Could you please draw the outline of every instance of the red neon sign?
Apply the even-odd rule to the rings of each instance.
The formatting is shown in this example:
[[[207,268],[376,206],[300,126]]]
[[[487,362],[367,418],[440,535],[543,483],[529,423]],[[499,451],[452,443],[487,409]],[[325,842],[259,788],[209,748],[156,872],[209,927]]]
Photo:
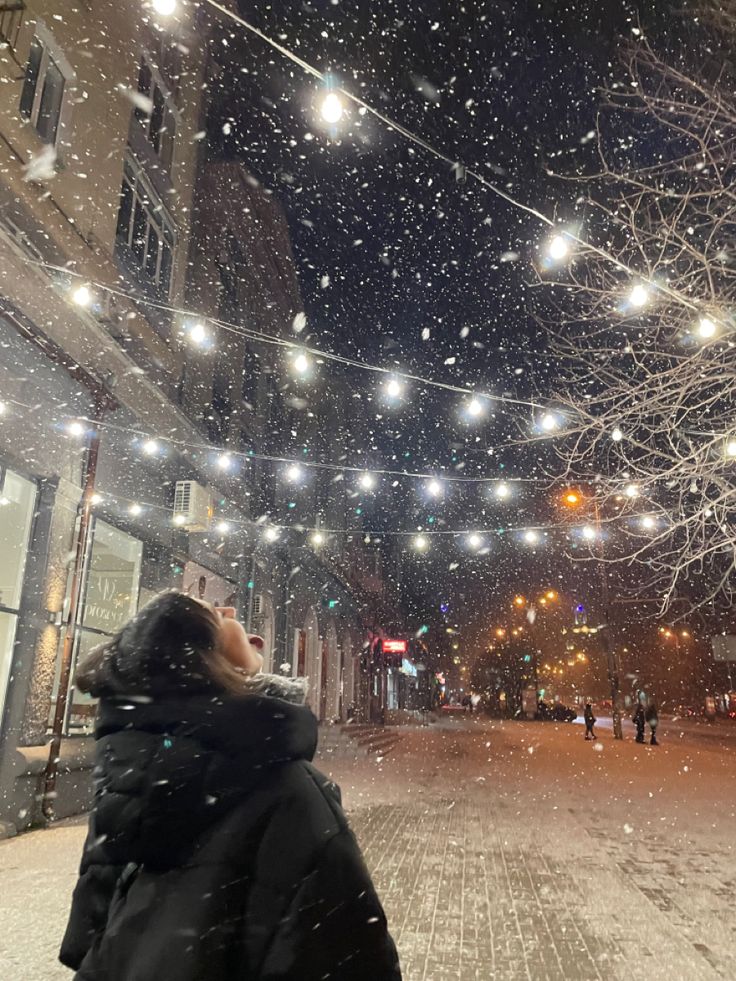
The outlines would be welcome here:
[[[404,640],[388,640],[384,639],[382,643],[383,654],[406,654],[408,650],[408,641]]]

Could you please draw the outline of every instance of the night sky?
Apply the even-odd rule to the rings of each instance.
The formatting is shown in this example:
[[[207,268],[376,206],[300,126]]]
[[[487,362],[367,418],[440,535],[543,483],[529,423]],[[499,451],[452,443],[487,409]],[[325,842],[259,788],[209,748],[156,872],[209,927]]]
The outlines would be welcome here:
[[[238,158],[280,199],[288,216],[309,327],[300,337],[334,352],[484,391],[528,398],[543,392],[555,369],[531,312],[532,264],[546,230],[473,181],[458,182],[452,169],[355,108],[333,131],[318,116],[322,87],[296,66],[236,25],[227,25],[215,45],[226,70],[209,128],[214,153]],[[372,105],[525,202],[563,220],[575,217],[579,185],[549,175],[586,173],[595,167],[594,143],[589,138],[600,102],[599,88],[624,77],[619,54],[641,24],[668,46],[662,27],[665,4],[643,4],[639,10],[617,2],[535,3],[361,2],[342,0],[257,5],[241,0],[242,15]],[[540,477],[554,465],[544,448],[531,451],[510,445],[531,421],[523,415],[501,411],[473,428],[459,420],[459,395],[413,389],[403,412],[386,413],[375,397],[375,375],[331,367],[342,372],[360,394],[367,413],[376,415],[370,458],[373,465],[470,475]],[[576,592],[588,575],[551,548],[532,557],[510,536],[492,541],[492,555],[462,559],[457,570],[451,568],[453,545],[436,548],[410,576],[420,604],[435,605],[441,591],[457,607],[476,608],[482,621],[495,598],[541,579]],[[374,526],[411,528],[434,517],[436,528],[517,525],[547,520],[555,509],[530,482],[502,512],[475,487],[457,484],[441,507],[416,502],[416,487],[400,490],[367,512]]]

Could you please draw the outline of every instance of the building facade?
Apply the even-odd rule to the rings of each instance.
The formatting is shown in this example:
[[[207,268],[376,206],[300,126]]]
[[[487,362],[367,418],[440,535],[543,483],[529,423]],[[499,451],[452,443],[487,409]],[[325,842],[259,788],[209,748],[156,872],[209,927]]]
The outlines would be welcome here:
[[[10,832],[79,810],[89,800],[93,704],[74,689],[75,663],[161,589],[176,586],[212,601],[237,606],[251,629],[263,633],[272,652],[269,668],[310,676],[312,707],[322,720],[344,719],[367,701],[360,691],[374,595],[344,573],[360,524],[344,485],[308,479],[298,494],[271,458],[305,451],[314,464],[339,460],[349,408],[313,411],[290,377],[283,347],[257,343],[258,332],[286,339],[301,308],[286,220],[275,202],[240,165],[209,160],[205,151],[207,79],[213,68],[206,41],[209,23],[192,4],[161,25],[138,0],[69,4],[31,1],[0,8],[0,449],[0,810],[0,828]],[[324,552],[309,541],[309,530],[324,514],[334,524]]]

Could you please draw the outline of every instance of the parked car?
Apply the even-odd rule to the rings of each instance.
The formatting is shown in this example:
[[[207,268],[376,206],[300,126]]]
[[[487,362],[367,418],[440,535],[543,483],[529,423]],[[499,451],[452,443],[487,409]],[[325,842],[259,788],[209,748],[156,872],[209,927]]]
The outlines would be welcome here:
[[[571,722],[575,720],[578,714],[576,710],[568,707],[560,703],[551,704],[541,701],[539,701],[537,711],[537,718],[544,721]]]

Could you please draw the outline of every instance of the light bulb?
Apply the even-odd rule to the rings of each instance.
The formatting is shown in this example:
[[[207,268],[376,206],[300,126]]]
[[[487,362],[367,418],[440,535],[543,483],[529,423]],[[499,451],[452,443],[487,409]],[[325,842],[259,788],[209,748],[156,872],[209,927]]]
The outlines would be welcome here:
[[[547,413],[540,419],[540,427],[546,432],[551,432],[557,429],[559,424],[558,418],[552,413]]]
[[[656,523],[654,518],[650,515],[645,515],[641,520],[641,525],[643,529],[648,530],[652,530],[656,527]]]
[[[330,92],[324,98],[321,104],[320,111],[323,119],[330,124],[335,124],[339,122],[344,113],[344,108],[343,103],[338,94],[334,92]]]
[[[68,424],[67,429],[70,435],[76,437],[80,437],[84,435],[85,429],[81,422],[74,420]]]
[[[84,285],[80,285],[73,291],[72,296],[73,302],[80,307],[88,307],[92,301],[92,294],[88,286]]]
[[[413,541],[414,548],[418,551],[425,551],[428,547],[428,541],[426,537],[422,535],[417,535]]]
[[[102,495],[95,493],[90,497],[90,503],[94,506],[101,504],[103,500]]]
[[[483,412],[483,404],[478,398],[474,398],[467,404],[467,414],[473,418],[478,418]]]
[[[180,514],[175,514],[173,518],[173,522],[176,526],[180,527],[185,524],[187,519],[185,515],[178,513]]]
[[[159,446],[157,442],[153,438],[145,441],[142,448],[144,453],[149,456],[155,456],[159,451]]]
[[[311,538],[312,544],[317,547],[321,546],[325,542],[324,536],[321,532],[315,531]]]
[[[289,466],[286,472],[287,479],[293,483],[300,481],[302,477],[302,471],[298,464],[294,464]]]
[[[582,536],[585,540],[590,541],[594,540],[596,537],[596,533],[595,529],[591,526],[585,526],[582,530]]]
[[[375,477],[370,473],[362,473],[359,479],[359,484],[362,489],[368,491],[374,489],[376,482]]]
[[[142,508],[139,504],[135,503],[129,507],[128,512],[131,516],[135,517],[139,516],[142,512]]]
[[[550,241],[548,247],[548,253],[551,258],[556,261],[559,261],[565,258],[569,253],[569,246],[567,241],[563,235],[555,235]]]
[[[535,530],[531,529],[525,532],[524,537],[525,544],[534,545],[539,542],[539,534]]]
[[[218,457],[217,464],[218,468],[224,471],[229,470],[232,464],[232,459],[227,453],[223,453]]]
[[[216,528],[217,533],[221,535],[225,535],[229,533],[230,529],[229,524],[225,521],[221,521],[217,523]]]
[[[4,415],[7,411],[7,407],[6,403],[2,402],[0,402],[0,416]]]
[[[207,338],[207,333],[205,327],[200,321],[192,325],[189,331],[189,338],[195,345],[200,346],[206,342]]]
[[[471,533],[467,538],[468,544],[471,549],[476,550],[480,548],[482,544],[482,539],[479,535],[475,533]]]
[[[265,540],[272,543],[276,541],[279,537],[279,533],[278,529],[272,526],[270,526],[265,529],[264,536]]]
[[[433,479],[428,483],[427,487],[427,491],[431,497],[439,497],[442,493],[443,490],[442,485],[439,481]]]
[[[698,326],[698,334],[701,339],[709,339],[714,337],[717,331],[717,326],[714,321],[706,317],[700,319]]]
[[[732,439],[727,442],[726,447],[726,454],[730,457],[736,457],[736,439]]]
[[[497,484],[495,490],[496,497],[502,500],[507,499],[510,495],[510,489],[507,483],[502,482]]]
[[[310,361],[306,354],[300,353],[293,359],[293,368],[298,374],[303,375],[309,371],[310,367]]]
[[[631,291],[629,297],[629,302],[631,306],[638,308],[643,307],[648,301],[650,296],[649,291],[645,285],[639,283],[634,286]]]
[[[619,442],[623,440],[623,433],[620,428],[616,427],[611,433],[611,437],[614,442]]]
[[[639,496],[639,487],[635,484],[628,484],[625,489],[625,494],[628,498],[633,499]]]
[[[391,398],[395,399],[400,397],[402,393],[402,384],[396,379],[390,379],[385,386],[386,394]]]
[[[155,12],[161,16],[170,16],[175,12],[177,5],[176,0],[152,0],[152,5]]]

